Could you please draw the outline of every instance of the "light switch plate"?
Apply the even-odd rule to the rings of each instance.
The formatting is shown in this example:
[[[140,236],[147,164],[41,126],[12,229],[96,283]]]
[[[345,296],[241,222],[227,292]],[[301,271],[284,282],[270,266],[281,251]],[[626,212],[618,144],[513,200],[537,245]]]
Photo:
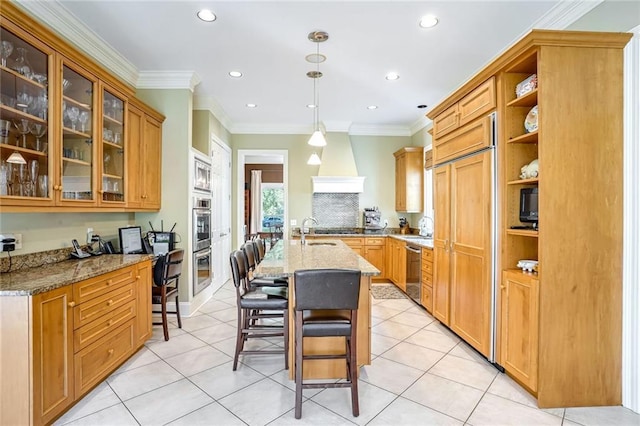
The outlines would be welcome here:
[[[297,220],[295,219],[291,219],[290,221],[290,225],[293,226],[297,226]]]

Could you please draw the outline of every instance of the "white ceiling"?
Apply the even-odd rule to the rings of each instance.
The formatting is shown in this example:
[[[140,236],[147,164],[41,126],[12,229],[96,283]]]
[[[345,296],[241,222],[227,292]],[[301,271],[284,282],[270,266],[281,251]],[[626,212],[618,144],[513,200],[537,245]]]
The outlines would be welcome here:
[[[428,109],[418,109],[416,105],[425,104],[431,108],[531,28],[551,27],[559,16],[569,13],[583,2],[549,1],[211,1],[58,0],[47,2],[46,8],[67,24],[77,19],[99,39],[93,40],[82,33],[83,25],[76,22],[72,25],[91,52],[103,42],[120,53],[125,64],[142,76],[151,71],[193,71],[200,79],[194,90],[195,104],[211,109],[232,133],[272,132],[276,133],[311,132],[314,112],[305,105],[313,103],[313,82],[305,74],[316,66],[305,61],[305,55],[315,52],[316,45],[307,40],[307,33],[317,30],[328,31],[330,39],[319,47],[328,60],[319,66],[324,75],[320,80],[320,119],[329,130],[349,130],[356,133],[409,135],[425,124],[424,114]],[[417,23],[424,14],[435,14],[441,21],[434,29],[421,29]],[[217,14],[216,22],[204,23],[195,16],[200,7],[208,7]],[[398,81],[387,81],[384,76],[393,70],[401,76]],[[230,70],[239,70],[245,75],[238,80],[227,76]],[[37,10],[37,1],[22,1],[26,9]],[[258,108],[246,108],[246,103],[256,103]],[[378,105],[378,110],[367,110],[368,105]],[[591,1],[586,8],[590,9],[599,3]]]

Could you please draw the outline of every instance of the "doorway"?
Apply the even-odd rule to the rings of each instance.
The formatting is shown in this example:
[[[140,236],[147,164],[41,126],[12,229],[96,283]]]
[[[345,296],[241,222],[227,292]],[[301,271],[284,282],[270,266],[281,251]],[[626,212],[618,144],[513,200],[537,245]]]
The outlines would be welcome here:
[[[245,166],[252,164],[277,164],[282,165],[282,176],[283,204],[281,213],[273,214],[274,218],[266,217],[271,221],[276,221],[275,216],[278,216],[278,223],[282,218],[282,231],[285,236],[287,232],[288,216],[288,151],[284,150],[238,150],[237,169],[237,200],[236,231],[236,246],[239,247],[244,243],[245,227],[245,213],[246,209],[245,196],[245,188],[248,183],[245,173]],[[262,216],[261,221],[265,219]]]

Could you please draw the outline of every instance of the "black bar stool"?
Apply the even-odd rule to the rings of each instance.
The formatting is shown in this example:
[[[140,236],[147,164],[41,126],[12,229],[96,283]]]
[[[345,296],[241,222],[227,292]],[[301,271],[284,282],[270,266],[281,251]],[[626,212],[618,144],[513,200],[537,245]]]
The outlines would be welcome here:
[[[296,385],[295,418],[301,419],[302,389],[351,387],[352,410],[354,418],[359,416],[357,361],[357,313],[359,298],[361,271],[344,269],[319,269],[317,270],[299,270],[294,273],[295,303],[295,381]],[[346,381],[337,383],[304,383],[302,377],[304,361],[318,359],[345,359],[347,375]],[[345,337],[345,354],[323,354],[303,355],[303,337],[329,337],[330,336]]]
[[[280,295],[267,294],[261,291],[260,287],[250,288],[248,283],[245,254],[239,250],[235,250],[230,256],[232,275],[237,297],[237,334],[233,370],[237,369],[239,355],[254,354],[284,354],[285,360],[285,369],[288,369],[288,350],[289,346],[288,327],[288,291],[287,287],[281,287]],[[284,336],[284,350],[244,350],[244,343],[250,338],[274,337],[272,336]],[[282,324],[277,324],[261,321],[269,318],[282,318]]]
[[[179,278],[181,274],[184,255],[184,249],[178,249],[169,252],[165,255],[160,256],[157,260],[154,266],[153,275],[154,285],[152,288],[152,304],[161,304],[161,311],[151,311],[154,313],[162,313],[162,322],[154,322],[153,325],[163,325],[164,338],[167,342],[169,339],[167,313],[176,314],[179,328],[181,328],[181,318],[179,310],[179,301],[178,296]],[[167,301],[171,296],[175,296],[175,311],[167,311]]]

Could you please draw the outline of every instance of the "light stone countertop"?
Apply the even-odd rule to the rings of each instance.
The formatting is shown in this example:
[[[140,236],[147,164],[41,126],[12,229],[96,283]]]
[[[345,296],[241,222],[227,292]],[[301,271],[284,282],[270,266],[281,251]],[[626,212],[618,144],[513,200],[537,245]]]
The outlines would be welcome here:
[[[387,235],[390,237],[405,241],[414,245],[426,248],[433,249],[433,238],[427,238],[417,235],[409,235],[395,234],[393,235]]]
[[[263,260],[257,267],[254,276],[265,278],[271,278],[285,276],[293,276],[296,270],[307,269],[320,269],[331,268],[360,270],[363,276],[379,276],[381,272],[340,240],[323,239],[321,240],[308,240],[306,245],[301,245],[299,240],[281,240],[271,249],[267,252]]]
[[[0,296],[29,296],[49,291],[87,279],[151,259],[153,255],[146,254],[140,255],[105,255],[81,259],[73,259],[48,265],[7,273],[0,274]]]

